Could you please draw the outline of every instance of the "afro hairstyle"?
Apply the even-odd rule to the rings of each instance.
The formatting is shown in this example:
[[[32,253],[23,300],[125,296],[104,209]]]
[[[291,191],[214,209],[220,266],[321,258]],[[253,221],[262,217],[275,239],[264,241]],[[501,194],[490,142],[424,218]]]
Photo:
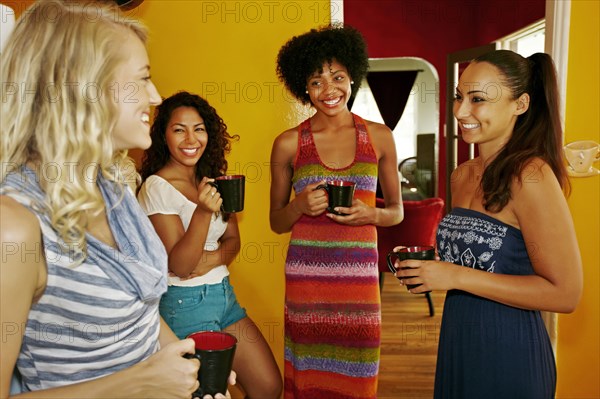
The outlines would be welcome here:
[[[291,93],[295,97],[304,104],[310,104],[310,98],[306,91],[307,80],[316,72],[322,73],[322,67],[325,62],[330,63],[334,60],[345,66],[350,76],[356,83],[351,95],[354,96],[367,72],[369,64],[366,44],[362,35],[358,30],[348,25],[334,24],[322,27],[292,38],[282,46],[277,57],[277,75]]]

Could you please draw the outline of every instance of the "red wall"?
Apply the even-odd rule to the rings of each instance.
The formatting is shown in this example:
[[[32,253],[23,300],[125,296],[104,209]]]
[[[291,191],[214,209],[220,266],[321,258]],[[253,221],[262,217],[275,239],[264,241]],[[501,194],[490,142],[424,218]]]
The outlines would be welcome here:
[[[373,58],[410,56],[423,58],[435,66],[438,72],[440,85],[439,189],[439,196],[445,199],[446,185],[445,181],[446,167],[445,140],[443,136],[445,116],[446,76],[446,58],[448,53],[483,45],[498,39],[545,17],[545,0],[344,0],[344,22],[360,30],[367,41],[369,56]]]

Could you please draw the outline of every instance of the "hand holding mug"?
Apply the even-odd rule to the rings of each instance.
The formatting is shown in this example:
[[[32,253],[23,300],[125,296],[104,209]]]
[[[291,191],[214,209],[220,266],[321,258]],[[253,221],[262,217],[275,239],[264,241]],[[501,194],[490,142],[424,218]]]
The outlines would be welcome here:
[[[228,385],[235,385],[236,383],[237,374],[232,369],[229,376],[227,381]],[[231,399],[231,396],[228,390],[227,391],[225,395],[221,394],[220,393],[215,395],[213,399]],[[206,395],[201,399],[212,399],[213,397],[210,395]]]
[[[335,215],[344,216],[347,214],[336,211],[337,208],[343,207],[347,208],[352,207],[353,200],[356,183],[344,180],[331,180],[317,186],[315,190],[323,190],[327,193],[328,203],[327,211]]]
[[[409,258],[402,260],[398,256],[395,263],[392,267],[395,271],[395,276],[399,279],[401,284],[406,284],[409,291],[416,294],[429,292],[433,290],[446,291],[453,289],[464,289],[458,284],[461,273],[470,273],[472,269],[457,265],[453,263],[440,260],[436,255],[433,259],[421,259]],[[396,247],[395,251],[401,251],[402,247]]]
[[[417,277],[414,272],[412,267],[404,266],[397,269],[394,264],[393,258],[400,261],[411,260],[435,260],[435,248],[431,246],[409,246],[407,247],[394,248],[398,249],[387,254],[387,265],[391,272],[395,274],[398,279],[404,284],[404,279],[409,279]],[[410,284],[406,284],[408,290],[410,291],[420,286],[422,284]],[[426,293],[430,291],[422,291]]]
[[[322,190],[317,190],[317,187],[325,181],[323,181],[311,184],[308,184],[303,191],[294,198],[291,205],[298,212],[311,216],[317,216],[323,213],[326,209],[328,205],[327,196]]]
[[[204,177],[201,181],[198,187],[198,206],[202,209],[208,212],[214,213],[219,211],[221,207],[223,200],[217,188],[213,184],[214,179]]]
[[[200,367],[197,373],[197,378],[200,384],[194,395],[199,398],[203,398],[207,395],[227,394],[227,383],[230,375],[237,343],[237,339],[233,335],[219,331],[200,331],[187,336],[193,340],[195,349],[193,355],[189,356],[197,359],[201,362]]]
[[[142,390],[140,393],[140,397],[152,399],[171,397],[189,398],[192,394],[199,386],[197,375],[199,367],[199,362],[194,359],[190,360],[183,357],[185,355],[194,351],[194,342],[191,340],[174,341],[166,345],[156,353],[134,367],[138,367],[142,370],[132,382],[137,384],[138,380],[142,385]]]
[[[205,395],[201,398],[197,398],[200,399],[231,399],[231,396],[229,391],[227,390],[225,394],[225,395],[219,393],[213,396],[208,394]],[[235,371],[232,370],[228,378],[227,383],[230,385],[235,385],[237,376],[235,372]],[[194,395],[192,399],[196,399],[196,395],[195,397]]]
[[[337,214],[331,213],[326,214],[328,217],[338,223],[347,225],[360,226],[374,223],[376,208],[367,205],[358,198],[353,199],[351,207],[336,207]]]
[[[222,200],[220,210],[226,213],[233,213],[240,212],[244,209],[245,191],[245,175],[223,175],[215,178],[208,183],[219,193]]]

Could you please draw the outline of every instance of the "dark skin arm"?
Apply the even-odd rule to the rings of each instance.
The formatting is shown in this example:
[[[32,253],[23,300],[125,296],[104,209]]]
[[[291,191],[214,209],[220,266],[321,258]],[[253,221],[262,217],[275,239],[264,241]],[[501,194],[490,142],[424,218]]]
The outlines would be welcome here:
[[[290,202],[290,197],[292,189],[292,163],[297,149],[297,129],[293,128],[283,133],[275,139],[271,154],[271,174],[270,203],[270,224],[273,231],[280,234],[291,231],[293,224],[304,214],[316,216],[324,212],[327,207],[327,197],[323,190],[314,190],[322,181],[309,185]]]
[[[327,197],[324,190],[314,190],[318,185],[325,182],[319,182],[309,185],[290,202],[291,189],[292,165],[297,149],[297,127],[284,132],[275,139],[271,154],[271,201],[270,220],[272,230],[278,233],[288,232],[302,214],[316,216],[326,211],[327,205]],[[350,208],[336,208],[347,216],[328,214],[330,218],[341,224],[358,225],[372,224],[383,226],[395,225],[403,220],[403,208],[400,193],[395,146],[391,132],[388,128],[381,124],[369,123],[369,128],[373,145],[378,158],[379,179],[385,198],[386,208],[369,207],[356,198]]]

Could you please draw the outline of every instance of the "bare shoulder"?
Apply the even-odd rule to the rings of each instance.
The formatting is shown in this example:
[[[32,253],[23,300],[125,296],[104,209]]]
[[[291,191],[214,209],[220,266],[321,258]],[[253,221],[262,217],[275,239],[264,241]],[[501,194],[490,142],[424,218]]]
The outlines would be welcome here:
[[[528,208],[532,203],[536,206],[543,204],[550,205],[556,201],[561,203],[566,202],[564,194],[556,177],[550,165],[540,158],[531,158],[525,165],[518,179],[515,179],[511,186],[511,190],[513,198],[514,206],[518,209],[524,206]]]
[[[367,120],[365,120],[365,125],[366,123],[367,128],[372,136],[389,136],[393,133],[392,132],[389,127],[383,124]]]
[[[0,238],[3,243],[12,242],[29,242],[42,239],[40,237],[41,231],[38,219],[31,211],[17,201],[10,197],[1,195],[0,198]]]
[[[557,180],[555,175],[552,169],[548,163],[542,159],[538,157],[534,157],[527,161],[524,166],[522,171],[519,177],[522,184],[529,183],[534,183],[543,181],[548,180]]]
[[[468,170],[470,171],[472,170],[481,169],[481,161],[479,157],[475,157],[477,158],[470,159],[458,165],[456,169],[455,168],[455,172],[458,171],[458,173],[463,173]],[[481,170],[477,171],[480,172],[484,172]]]
[[[372,144],[377,154],[378,158],[386,157],[386,154],[393,154],[394,158],[396,157],[394,139],[391,131],[386,125],[379,123],[371,121],[365,120],[366,125],[369,133]]]
[[[284,146],[295,145],[298,139],[298,127],[295,127],[288,129],[281,133],[275,138],[274,145],[280,146]]]
[[[451,184],[453,189],[461,187],[464,183],[479,183],[479,177],[483,174],[478,157],[464,162],[457,166],[457,168],[452,172],[451,177]]]
[[[3,250],[1,275],[2,294],[13,298],[15,308],[10,311],[24,310],[18,316],[14,316],[15,321],[26,316],[31,302],[41,295],[44,289],[46,282],[45,260],[42,247],[41,229],[37,217],[25,207],[9,196],[0,196],[0,240]]]
[[[295,154],[297,149],[298,143],[298,127],[294,127],[287,130],[279,134],[275,139],[273,143],[272,152],[271,156],[276,158],[280,160],[283,159],[291,159]]]

